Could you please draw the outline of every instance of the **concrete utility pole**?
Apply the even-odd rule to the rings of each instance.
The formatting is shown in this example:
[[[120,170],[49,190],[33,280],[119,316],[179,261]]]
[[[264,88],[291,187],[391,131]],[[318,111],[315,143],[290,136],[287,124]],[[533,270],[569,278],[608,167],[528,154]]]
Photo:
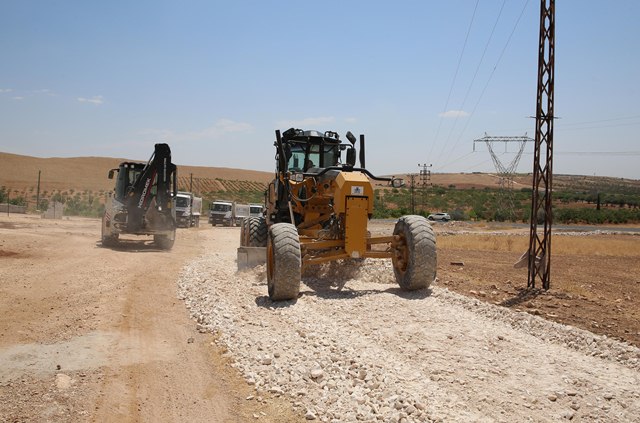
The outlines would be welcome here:
[[[540,279],[545,290],[550,288],[551,238],[552,214],[552,169],[553,147],[554,99],[555,35],[555,0],[541,0],[538,67],[535,145],[533,171],[532,201],[530,227],[530,240],[528,252],[528,288],[535,288],[536,279]],[[540,232],[538,226],[539,217],[543,222],[543,226]]]
[[[406,175],[409,177],[410,181],[410,214],[415,214],[415,179],[417,175],[413,173]]]
[[[36,207],[36,211],[39,211],[40,201],[40,190],[41,174],[41,170],[39,170],[38,173],[37,192]]]

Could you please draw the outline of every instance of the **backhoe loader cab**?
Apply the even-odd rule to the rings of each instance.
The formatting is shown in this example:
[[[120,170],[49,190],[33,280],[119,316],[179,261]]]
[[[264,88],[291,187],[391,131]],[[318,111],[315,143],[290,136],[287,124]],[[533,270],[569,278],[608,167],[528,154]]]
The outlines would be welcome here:
[[[117,243],[120,234],[147,235],[153,235],[155,243],[162,249],[171,249],[175,239],[176,222],[175,207],[177,188],[176,166],[171,162],[171,153],[168,144],[156,144],[154,152],[148,163],[122,162],[118,168],[111,169],[108,174],[109,179],[116,179],[114,190],[111,196],[107,200],[102,221],[102,245],[111,247]]]
[[[331,131],[323,132],[290,128],[282,133],[276,130],[276,174],[265,193],[265,217],[251,217],[242,223],[238,263],[239,267],[256,263],[266,254],[269,297],[274,300],[287,300],[296,298],[299,292],[301,273],[308,266],[332,261],[368,258],[392,258],[396,281],[406,290],[425,288],[435,279],[436,265],[435,235],[429,223],[422,216],[405,216],[398,220],[392,235],[371,237],[367,226],[372,215],[374,195],[371,180],[384,181],[396,187],[401,185],[401,179],[374,176],[365,168],[364,135],[360,136],[360,167],[356,167],[356,139],[350,131],[345,135],[349,143],[342,143],[338,134]],[[260,247],[266,247],[266,252],[262,253]]]
[[[123,162],[117,168],[109,170],[109,179],[113,179],[115,173],[116,181],[113,194],[115,199],[119,201],[124,202],[127,193],[137,180],[144,169],[145,165],[144,163]]]

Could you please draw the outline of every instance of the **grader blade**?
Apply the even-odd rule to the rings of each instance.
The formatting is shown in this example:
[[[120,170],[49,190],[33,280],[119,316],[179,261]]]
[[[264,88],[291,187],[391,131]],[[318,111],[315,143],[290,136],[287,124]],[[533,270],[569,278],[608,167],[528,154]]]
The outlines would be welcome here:
[[[255,267],[266,263],[266,247],[238,247],[237,252],[237,266],[238,270],[241,270]]]

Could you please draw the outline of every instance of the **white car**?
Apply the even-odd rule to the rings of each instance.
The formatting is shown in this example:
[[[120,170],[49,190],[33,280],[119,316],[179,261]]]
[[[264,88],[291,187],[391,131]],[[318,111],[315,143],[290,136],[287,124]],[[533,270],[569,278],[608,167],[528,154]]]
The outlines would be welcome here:
[[[433,221],[442,221],[446,222],[450,220],[451,220],[450,214],[441,212],[441,213],[430,214],[427,218],[428,220]]]

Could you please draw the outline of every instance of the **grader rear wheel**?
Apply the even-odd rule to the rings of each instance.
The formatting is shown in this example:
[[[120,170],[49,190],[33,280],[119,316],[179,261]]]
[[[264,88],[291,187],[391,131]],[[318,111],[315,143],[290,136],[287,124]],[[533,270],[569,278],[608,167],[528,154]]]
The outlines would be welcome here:
[[[300,289],[301,267],[301,257],[299,236],[297,230],[294,225],[286,223],[273,224],[269,229],[269,234],[267,242],[267,277],[269,297],[274,301],[289,300],[297,298]]]
[[[400,218],[394,227],[394,235],[396,239],[394,246],[394,254],[392,258],[394,273],[397,281],[401,288],[408,290],[427,288],[436,277],[437,262],[436,241],[432,227],[424,217],[412,215]]]
[[[252,247],[267,247],[267,225],[265,219],[261,217],[249,217],[245,229],[245,238],[246,242],[245,246]]]

